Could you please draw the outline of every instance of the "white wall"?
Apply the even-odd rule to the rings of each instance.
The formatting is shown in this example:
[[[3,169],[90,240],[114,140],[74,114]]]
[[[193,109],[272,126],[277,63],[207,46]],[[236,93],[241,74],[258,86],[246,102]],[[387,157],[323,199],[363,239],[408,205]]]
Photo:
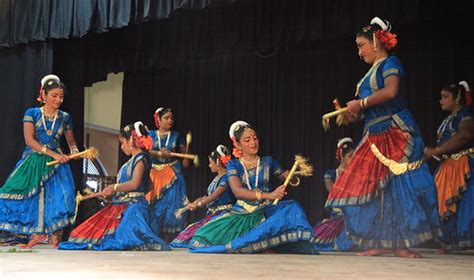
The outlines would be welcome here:
[[[106,131],[113,132],[118,132],[120,129],[120,123],[122,100],[122,91],[123,73],[114,74],[109,73],[106,81],[96,83],[91,86],[93,87],[86,87],[84,91],[85,95],[84,122],[86,127],[91,126],[99,129],[102,128]]]
[[[122,91],[123,73],[116,74],[110,73],[107,77],[106,81],[96,83],[84,89],[85,98],[84,119],[84,143],[99,149],[99,158],[110,176],[115,175],[118,170],[118,164],[119,144],[118,137],[120,126],[122,99]]]

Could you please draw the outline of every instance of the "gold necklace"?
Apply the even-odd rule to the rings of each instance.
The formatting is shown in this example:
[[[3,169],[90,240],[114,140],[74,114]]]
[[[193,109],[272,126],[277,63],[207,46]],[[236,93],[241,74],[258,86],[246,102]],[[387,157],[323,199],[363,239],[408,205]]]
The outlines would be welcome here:
[[[251,166],[256,165],[254,164],[258,161],[259,157],[258,155],[257,157],[256,157],[252,160],[250,161],[246,160],[242,157],[241,159],[243,163],[247,166]]]

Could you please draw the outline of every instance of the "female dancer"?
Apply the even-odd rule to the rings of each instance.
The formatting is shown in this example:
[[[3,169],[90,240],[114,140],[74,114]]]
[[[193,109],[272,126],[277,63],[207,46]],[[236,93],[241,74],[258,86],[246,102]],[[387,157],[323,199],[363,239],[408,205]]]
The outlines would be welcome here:
[[[207,210],[206,216],[197,222],[190,225],[182,232],[177,237],[170,245],[173,247],[180,247],[185,248],[189,247],[189,242],[197,230],[214,217],[230,209],[235,202],[235,198],[229,186],[226,171],[226,166],[231,157],[229,149],[223,145],[219,145],[209,156],[209,167],[213,173],[217,173],[216,177],[213,180],[208,187],[207,192],[208,195],[197,199],[191,203],[187,205],[187,208],[192,211],[205,206]]]
[[[31,238],[24,248],[30,248],[40,242],[46,241],[46,235],[51,235],[51,241],[54,247],[58,246],[61,233],[63,228],[73,223],[75,212],[75,187],[71,170],[68,164],[69,157],[62,153],[60,146],[60,137],[64,134],[71,154],[78,152],[72,129],[72,120],[69,114],[59,109],[63,102],[66,90],[64,85],[56,75],[47,75],[41,81],[40,95],[37,100],[43,104],[40,108],[31,108],[26,111],[23,120],[23,128],[26,147],[21,158],[8,178],[5,184],[0,190],[0,230],[8,231],[17,234],[29,234]],[[47,162],[56,160],[61,163],[48,168]]]
[[[155,111],[154,118],[157,129],[149,132],[153,140],[153,147],[150,153],[154,158],[152,168],[150,175],[153,186],[152,190],[146,195],[147,200],[154,202],[154,212],[155,218],[152,224],[153,230],[158,234],[163,233],[166,241],[169,243],[174,239],[175,235],[185,228],[187,216],[187,212],[177,218],[175,212],[184,206],[184,202],[186,199],[186,185],[182,172],[182,168],[189,166],[189,161],[185,159],[181,162],[174,157],[170,155],[170,152],[187,152],[182,138],[179,132],[171,130],[174,124],[174,116],[171,108],[159,108]]]
[[[346,121],[356,121],[363,116],[365,123],[363,139],[357,148],[349,164],[335,182],[329,194],[326,206],[342,208],[347,231],[355,245],[369,250],[358,254],[365,257],[393,252],[396,256],[416,258],[421,256],[407,248],[438,237],[440,233],[437,210],[436,193],[434,182],[427,165],[422,163],[424,145],[415,120],[406,107],[401,84],[404,72],[402,65],[397,57],[389,55],[388,51],[397,44],[396,36],[390,32],[390,24],[376,17],[356,35],[356,42],[361,59],[372,66],[365,76],[359,82],[356,89],[358,99],[348,102],[348,112],[345,116]],[[385,164],[391,160],[389,169]]]
[[[468,82],[462,81],[458,85],[452,84],[442,89],[440,102],[442,110],[448,112],[449,116],[443,121],[437,132],[438,144],[435,148],[427,147],[424,154],[429,158],[434,157],[443,160],[435,173],[435,180],[438,193],[438,199],[439,213],[442,220],[443,237],[440,242],[444,244],[438,253],[446,253],[448,249],[464,249],[474,246],[474,169],[474,112],[469,106],[473,104]]]
[[[270,204],[275,200],[282,198],[285,194],[285,186],[281,185],[272,191],[270,176],[275,176],[284,179],[288,175],[272,157],[266,156],[262,157],[258,156],[259,146],[259,140],[254,128],[242,121],[237,121],[230,127],[229,134],[235,145],[234,155],[239,159],[229,161],[227,168],[227,174],[232,191],[238,200],[228,213],[223,214],[213,219],[198,230],[193,237],[190,243],[192,252],[216,253],[233,252],[253,253],[272,249],[282,252],[317,254],[313,241],[314,237],[313,230],[308,221],[305,214],[299,204],[291,200],[282,201],[275,205]],[[292,184],[295,185],[299,183],[299,178],[295,177]]]
[[[82,250],[86,249],[101,250],[169,250],[168,245],[154,233],[150,226],[149,203],[145,200],[144,196],[149,187],[149,173],[151,166],[151,159],[147,151],[152,147],[152,139],[147,135],[148,131],[141,121],[134,124],[125,126],[120,132],[121,149],[126,155],[131,157],[119,170],[116,184],[106,187],[100,194],[103,198],[113,196],[112,203],[89,218],[71,232],[68,242],[62,242],[58,248],[68,250]]]
[[[343,215],[341,209],[332,207],[329,219],[325,219],[322,223],[314,227],[315,235],[316,237],[317,249],[321,251],[345,251],[350,250],[352,246],[352,242],[347,239],[346,232],[344,225]],[[342,139],[337,143],[336,158],[340,163],[337,169],[329,169],[324,175],[324,183],[327,190],[330,191],[336,179],[345,169],[353,155],[355,148],[354,144],[351,138],[346,137]]]

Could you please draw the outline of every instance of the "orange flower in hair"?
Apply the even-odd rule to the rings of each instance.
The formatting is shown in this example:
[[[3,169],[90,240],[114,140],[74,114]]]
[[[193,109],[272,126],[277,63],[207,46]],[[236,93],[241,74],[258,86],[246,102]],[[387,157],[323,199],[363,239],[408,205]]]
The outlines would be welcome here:
[[[241,158],[242,156],[242,152],[236,148],[233,148],[233,150],[232,154],[233,154],[235,158]]]
[[[375,32],[376,37],[377,37],[387,50],[389,50],[393,48],[398,44],[397,35],[387,31],[381,30],[379,30]]]
[[[229,160],[230,161],[231,159],[231,155],[225,155],[227,156],[220,157],[220,160],[224,167],[225,166],[226,166]]]
[[[153,145],[153,141],[151,137],[147,135],[148,136],[140,136],[134,131],[132,131],[132,136],[135,142],[135,145],[140,148],[146,149],[147,150],[151,150],[151,149]]]

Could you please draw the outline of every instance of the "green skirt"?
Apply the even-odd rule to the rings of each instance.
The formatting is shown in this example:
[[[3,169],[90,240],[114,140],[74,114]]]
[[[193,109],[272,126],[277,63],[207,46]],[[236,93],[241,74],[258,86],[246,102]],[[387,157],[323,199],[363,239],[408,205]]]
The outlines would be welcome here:
[[[37,153],[32,153],[25,158],[15,169],[10,175],[4,185],[0,189],[0,198],[15,199],[23,199],[31,197],[38,193],[39,189],[43,184],[46,181],[53,175],[59,165],[47,167],[47,163],[53,160],[51,157]]]
[[[224,245],[248,232],[265,219],[263,208],[262,208],[250,213],[236,213],[234,212],[226,213],[219,217],[207,223],[196,231],[190,243],[194,247],[204,247],[216,245]]]

